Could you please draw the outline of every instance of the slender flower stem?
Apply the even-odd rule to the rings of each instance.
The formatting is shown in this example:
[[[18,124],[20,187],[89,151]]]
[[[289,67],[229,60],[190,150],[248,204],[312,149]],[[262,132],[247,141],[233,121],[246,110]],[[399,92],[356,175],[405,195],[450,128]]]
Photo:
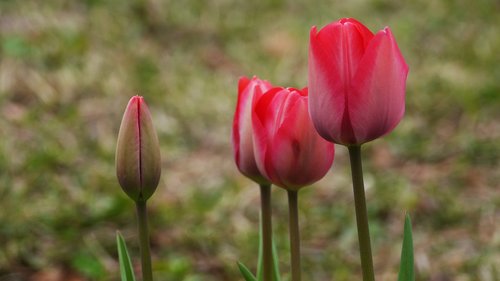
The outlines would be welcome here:
[[[149,233],[148,226],[147,210],[146,205],[146,201],[137,200],[136,204],[138,221],[138,227],[140,243],[141,260],[142,268],[142,273],[143,281],[153,281],[150,251]]]
[[[292,281],[301,281],[301,273],[300,250],[300,238],[298,216],[298,191],[288,190],[289,217],[289,225],[290,241],[291,257]]]
[[[262,266],[263,274],[263,281],[272,281],[272,272],[273,265],[272,254],[272,220],[271,197],[271,184],[260,184],[261,200],[261,222],[262,240],[263,262]]]
[[[360,254],[363,277],[363,281],[375,281],[372,257],[369,229],[365,196],[361,156],[361,145],[348,146],[350,159],[355,204],[356,216]]]

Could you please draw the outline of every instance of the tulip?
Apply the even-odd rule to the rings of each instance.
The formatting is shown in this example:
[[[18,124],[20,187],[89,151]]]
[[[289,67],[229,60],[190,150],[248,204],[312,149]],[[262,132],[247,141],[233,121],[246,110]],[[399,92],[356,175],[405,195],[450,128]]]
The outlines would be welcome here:
[[[235,161],[238,168],[241,173],[249,178],[259,184],[260,189],[261,207],[260,233],[262,242],[262,281],[272,281],[272,275],[273,260],[272,249],[272,221],[271,198],[271,184],[260,172],[256,163],[253,144],[254,140],[254,131],[252,125],[253,100],[258,99],[272,86],[269,82],[260,79],[254,76],[251,80],[245,77],[240,78],[238,86],[238,97],[236,109],[233,122],[232,141]]]
[[[253,101],[254,107],[252,114],[252,122],[255,136],[254,143],[254,149],[256,153],[256,163],[262,174],[273,183],[287,190],[289,207],[289,224],[291,259],[292,281],[301,281],[300,264],[300,240],[298,216],[298,193],[299,189],[320,179],[324,176],[331,166],[334,158],[334,145],[321,138],[314,128],[308,112],[308,93],[307,88],[301,90],[277,87],[266,92],[260,98]]]
[[[315,130],[308,113],[308,93],[307,88],[300,90],[289,88],[273,88],[261,96],[258,100],[254,99],[254,108],[252,119],[255,137],[256,162],[260,172],[274,184],[289,190],[296,190],[317,181],[323,177],[332,165],[334,154],[334,145],[322,139]]]
[[[150,112],[142,96],[134,96],[130,100],[125,110],[119,132],[116,153],[116,172],[119,183],[126,194],[134,201],[146,201],[155,191],[159,182],[161,171],[159,141],[153,125]]]
[[[392,131],[401,120],[405,110],[405,89],[408,67],[398,47],[391,30],[387,27],[374,34],[359,22],[353,19],[342,19],[324,26],[318,33],[316,27],[312,27],[310,34],[309,63],[309,82],[310,100],[309,109],[314,125],[321,136],[329,141],[345,145],[359,145],[380,137]]]
[[[116,171],[118,180],[123,190],[136,204],[138,223],[139,240],[141,256],[142,273],[143,281],[153,281],[151,261],[149,235],[146,202],[152,195],[156,189],[160,178],[161,170],[159,141],[153,125],[151,115],[143,97],[139,96],[134,96],[130,100],[126,108],[119,131],[116,153]]]
[[[251,80],[246,77],[242,77],[239,81],[238,88],[238,99],[233,122],[232,141],[235,161],[238,168],[241,173],[258,183],[268,183],[267,179],[263,177],[258,168],[255,159],[253,143],[253,136],[254,134],[252,126],[252,103],[253,99],[258,99],[265,92],[273,86],[269,83],[254,76]]]

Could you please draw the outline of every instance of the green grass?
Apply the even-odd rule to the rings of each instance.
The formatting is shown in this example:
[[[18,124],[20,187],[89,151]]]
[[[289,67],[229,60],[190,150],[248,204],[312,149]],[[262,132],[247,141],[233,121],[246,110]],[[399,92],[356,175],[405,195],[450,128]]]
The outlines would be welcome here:
[[[134,264],[139,265],[134,208],[118,185],[114,173],[114,150],[121,116],[129,97],[138,93],[146,97],[162,144],[163,174],[158,191],[150,202],[154,269],[157,280],[212,281],[241,280],[235,261],[240,260],[252,267],[257,258],[258,188],[237,172],[232,159],[230,135],[238,77],[255,75],[279,85],[299,87],[306,86],[308,35],[312,25],[322,26],[341,17],[356,17],[373,31],[390,26],[409,65],[406,117],[392,134],[365,146],[364,160],[376,273],[379,280],[396,280],[405,210],[412,214],[417,280],[497,280],[500,273],[495,267],[500,257],[498,235],[499,208],[500,106],[500,32],[499,3],[493,0],[467,1],[414,1],[406,3],[393,0],[359,1],[242,1],[238,0],[190,1],[98,1],[29,0],[0,2],[0,233],[0,280],[39,280],[61,273],[63,281],[77,275],[87,280],[119,280],[115,234],[119,229],[127,240]],[[339,146],[333,170],[325,179],[303,191],[300,198],[304,272],[304,280],[354,280],[360,277],[353,204],[346,150]],[[273,191],[276,237],[282,271],[288,276],[285,191]]]

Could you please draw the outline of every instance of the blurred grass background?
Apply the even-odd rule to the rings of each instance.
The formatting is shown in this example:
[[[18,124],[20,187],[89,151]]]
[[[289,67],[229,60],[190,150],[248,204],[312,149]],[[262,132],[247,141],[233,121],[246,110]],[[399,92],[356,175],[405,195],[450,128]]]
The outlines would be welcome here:
[[[499,190],[500,120],[500,2],[493,0],[399,1],[395,0],[353,1],[309,1],[175,0],[77,1],[1,0],[0,11],[0,280],[118,280],[114,231],[120,230],[127,240],[134,262],[138,265],[134,207],[118,186],[114,172],[114,151],[120,120],[129,97],[136,94],[144,95],[152,112],[162,145],[163,173],[158,191],[150,201],[154,269],[157,280],[241,280],[235,262],[240,260],[255,269],[259,197],[257,187],[235,170],[230,145],[230,132],[239,76],[257,75],[278,85],[301,87],[307,84],[307,51],[310,26],[322,26],[341,17],[356,17],[374,31],[390,26],[410,67],[407,91],[407,114],[391,135],[364,146],[364,163],[375,265],[378,280],[396,280],[405,209],[412,213],[418,280],[446,281],[451,280],[500,280],[500,194]],[[304,280],[360,280],[353,202],[346,149],[338,146],[333,171],[316,185],[304,189],[300,197]],[[283,275],[288,276],[288,250],[286,197],[282,189],[274,190],[274,222]]]

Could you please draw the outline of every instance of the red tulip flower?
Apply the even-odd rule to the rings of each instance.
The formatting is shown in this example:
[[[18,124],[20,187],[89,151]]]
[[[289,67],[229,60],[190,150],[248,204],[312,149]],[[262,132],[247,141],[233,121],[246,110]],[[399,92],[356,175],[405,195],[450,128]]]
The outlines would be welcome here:
[[[374,34],[359,22],[353,19],[342,19],[326,26],[319,31],[314,26],[310,33],[309,66],[309,83],[310,101],[309,108],[312,120],[317,130],[322,137],[332,142],[347,145],[358,145],[378,138],[392,131],[402,118],[405,110],[405,90],[408,67],[398,47],[391,30],[387,27]]]
[[[263,175],[275,184],[289,190],[295,190],[319,180],[326,174],[332,164],[334,156],[334,145],[321,138],[315,130],[308,113],[308,95],[307,88],[300,90],[289,88],[282,88],[278,87],[270,90],[264,94],[258,99],[254,99],[254,110],[252,116],[252,122],[255,136],[254,147],[256,154],[257,166]]]
[[[238,97],[236,109],[233,122],[232,142],[234,154],[236,164],[240,172],[249,178],[260,184],[267,183],[269,182],[263,177],[258,168],[255,159],[253,142],[254,134],[252,126],[252,103],[253,99],[258,99],[265,92],[273,86],[269,83],[254,76],[251,80],[246,77],[242,77],[239,81],[238,90]]]
[[[119,183],[126,194],[135,201],[146,201],[153,194],[157,187],[159,182],[161,171],[161,165],[159,141],[152,120],[150,112],[142,96],[134,96],[130,100],[124,113],[118,136],[116,152],[116,172]]]

